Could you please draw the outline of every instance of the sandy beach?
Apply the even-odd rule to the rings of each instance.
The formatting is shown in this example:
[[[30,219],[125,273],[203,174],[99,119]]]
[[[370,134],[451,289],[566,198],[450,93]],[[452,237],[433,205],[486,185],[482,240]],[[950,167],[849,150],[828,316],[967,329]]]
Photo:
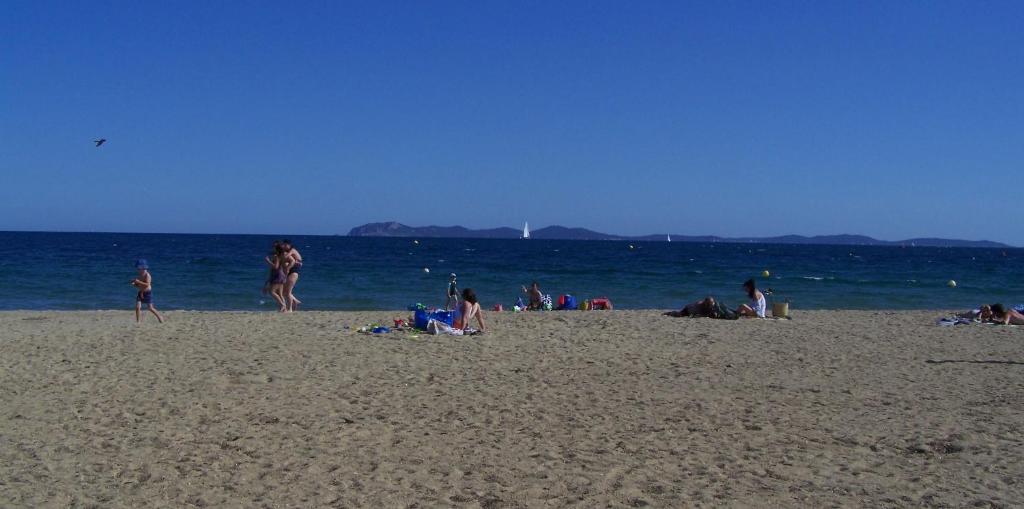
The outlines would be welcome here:
[[[936,312],[795,312],[791,321],[726,321],[668,318],[655,311],[488,314],[489,334],[464,338],[400,335],[366,336],[355,327],[407,315],[403,312],[302,312],[293,315],[170,311],[167,324],[134,324],[132,312],[2,312],[0,320],[0,507],[440,507],[879,507],[883,506],[1010,507],[1024,503],[1024,328],[995,326],[935,327]]]

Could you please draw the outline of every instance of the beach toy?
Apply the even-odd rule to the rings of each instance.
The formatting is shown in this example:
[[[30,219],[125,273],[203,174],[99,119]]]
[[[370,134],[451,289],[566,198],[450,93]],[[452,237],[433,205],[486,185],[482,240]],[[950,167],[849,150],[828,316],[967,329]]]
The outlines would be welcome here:
[[[386,327],[380,326],[379,327],[375,327],[372,329],[372,333],[377,334],[386,333],[390,332],[390,329]]]
[[[764,270],[761,275],[766,278],[770,276],[770,272],[768,270]]]
[[[522,308],[520,306],[516,305],[514,306],[513,307],[513,312],[516,313],[521,312],[522,310]]]
[[[395,318],[397,319],[394,319],[394,324],[395,328],[404,327],[406,324],[405,320],[399,318]]]
[[[947,282],[947,286],[951,288],[955,288],[957,286],[957,282],[954,280],[950,280]]]

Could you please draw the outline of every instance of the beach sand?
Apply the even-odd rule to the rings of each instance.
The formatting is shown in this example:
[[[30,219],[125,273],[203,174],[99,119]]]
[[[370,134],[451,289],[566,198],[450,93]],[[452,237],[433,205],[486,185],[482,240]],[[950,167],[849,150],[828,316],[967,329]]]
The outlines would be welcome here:
[[[205,507],[540,507],[573,505],[581,507],[1024,506],[1024,328],[992,326],[935,327],[936,312],[795,312],[791,321],[723,321],[663,317],[656,311],[487,313],[491,332],[480,337],[368,336],[354,332],[358,326],[408,314],[396,312],[304,312],[292,315],[171,311],[161,326],[150,315],[140,327],[128,312],[0,312],[0,506]]]

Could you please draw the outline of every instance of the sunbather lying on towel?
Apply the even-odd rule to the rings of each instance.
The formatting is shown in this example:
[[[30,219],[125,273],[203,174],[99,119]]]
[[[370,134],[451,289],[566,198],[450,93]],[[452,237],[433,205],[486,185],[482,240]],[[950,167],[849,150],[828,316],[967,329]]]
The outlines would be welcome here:
[[[679,311],[671,311],[664,314],[668,316],[679,317],[700,317],[730,319],[736,319],[736,314],[730,310],[723,304],[716,301],[713,297],[709,296],[704,299],[688,304]]]
[[[1007,309],[1001,304],[994,304],[990,306],[983,306],[980,318],[984,321],[990,321],[994,323],[1008,325],[1024,325],[1024,314],[1012,309]],[[986,314],[986,307],[988,307],[988,313]]]

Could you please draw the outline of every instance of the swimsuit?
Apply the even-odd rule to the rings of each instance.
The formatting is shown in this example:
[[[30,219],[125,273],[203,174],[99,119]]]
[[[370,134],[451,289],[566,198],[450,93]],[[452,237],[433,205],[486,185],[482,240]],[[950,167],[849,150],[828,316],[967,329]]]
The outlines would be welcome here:
[[[143,304],[152,304],[152,290],[148,291],[139,291],[137,295],[137,301]]]
[[[283,269],[275,269],[273,276],[271,280],[271,284],[283,284],[287,281],[287,276]]]
[[[302,262],[297,262],[291,266],[288,272],[288,275],[295,274],[299,274],[302,264]]]

